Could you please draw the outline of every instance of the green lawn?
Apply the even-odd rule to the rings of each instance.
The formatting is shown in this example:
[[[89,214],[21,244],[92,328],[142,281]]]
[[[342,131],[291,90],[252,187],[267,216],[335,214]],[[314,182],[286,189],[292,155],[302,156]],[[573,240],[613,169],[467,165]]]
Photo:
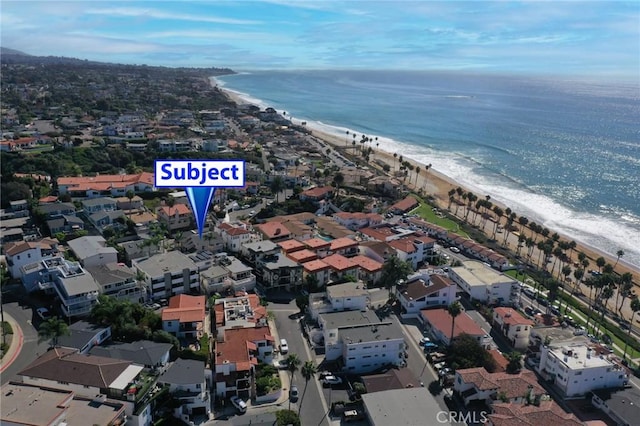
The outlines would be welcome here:
[[[423,219],[431,223],[433,223],[446,229],[468,238],[469,236],[466,232],[459,228],[459,225],[454,221],[445,217],[443,218],[437,216],[435,212],[432,210],[433,206],[425,202],[421,201],[419,207],[418,207],[410,212],[412,214],[417,214]]]

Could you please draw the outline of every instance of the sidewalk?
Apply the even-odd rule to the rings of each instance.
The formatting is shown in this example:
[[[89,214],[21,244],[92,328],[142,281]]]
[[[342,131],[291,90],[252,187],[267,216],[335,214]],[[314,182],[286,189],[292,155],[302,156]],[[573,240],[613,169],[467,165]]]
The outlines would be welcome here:
[[[18,324],[8,313],[4,312],[4,320],[11,325],[13,331],[13,335],[11,341],[9,349],[0,362],[0,373],[1,373],[12,364],[20,353],[24,342],[24,338],[22,330]]]

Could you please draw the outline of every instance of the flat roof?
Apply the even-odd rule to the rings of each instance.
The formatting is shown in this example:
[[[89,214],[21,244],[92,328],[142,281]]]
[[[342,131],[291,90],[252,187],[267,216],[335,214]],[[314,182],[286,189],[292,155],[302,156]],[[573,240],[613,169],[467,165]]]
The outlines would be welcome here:
[[[142,270],[150,276],[155,277],[163,276],[166,273],[173,273],[185,269],[196,270],[198,269],[196,265],[189,257],[182,253],[177,251],[172,251],[165,253],[157,254],[147,259],[137,263],[138,268]]]
[[[352,297],[368,296],[369,293],[364,289],[364,285],[361,283],[349,282],[347,283],[328,286],[326,291],[329,298]]]
[[[481,262],[473,260],[466,261],[463,261],[461,266],[450,268],[457,274],[470,286],[481,286],[509,282],[516,282],[516,281],[497,271],[485,265]]]
[[[557,359],[568,367],[573,370],[578,370],[582,369],[616,365],[604,355],[597,355],[596,351],[588,347],[587,345],[578,343],[564,346],[556,345],[553,346],[550,351]]]
[[[401,331],[389,324],[382,324],[378,323],[370,326],[364,326],[349,328],[341,328],[339,331],[339,337],[345,344],[365,342],[382,341],[397,339],[403,339],[404,337]]]
[[[60,415],[64,411],[63,402],[73,397],[73,392],[64,390],[57,390],[35,386],[12,382],[1,387],[2,397],[2,409],[0,413],[0,419],[4,422],[11,422],[15,424],[48,424],[48,422]]]
[[[415,387],[417,388],[397,389],[363,394],[362,397],[364,405],[372,426],[413,426],[433,424],[446,425],[451,425],[446,415],[437,420],[436,415],[443,410],[425,387]]]
[[[111,388],[120,390],[124,390],[127,386],[130,383],[137,377],[144,368],[142,365],[131,364],[125,368],[125,370],[108,386]]]
[[[358,311],[348,311],[327,313],[323,313],[319,315],[322,319],[325,325],[324,327],[331,329],[346,327],[354,327],[362,325],[378,324],[382,324],[377,315],[373,311],[369,310],[364,312]]]
[[[61,277],[59,279],[63,286],[67,295],[71,297],[82,294],[99,291],[99,286],[91,274],[87,273],[81,274],[65,278]]]

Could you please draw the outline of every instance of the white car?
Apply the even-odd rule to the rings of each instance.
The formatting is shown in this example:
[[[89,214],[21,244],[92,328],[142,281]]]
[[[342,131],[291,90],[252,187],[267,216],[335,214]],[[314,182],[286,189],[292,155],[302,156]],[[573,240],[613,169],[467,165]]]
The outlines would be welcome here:
[[[287,354],[288,352],[288,344],[286,339],[280,339],[280,353],[283,354]]]
[[[46,308],[42,307],[37,309],[36,312],[39,318],[43,319],[41,320],[46,320],[50,318],[51,318],[51,314],[49,310]]]
[[[335,385],[342,384],[342,380],[340,377],[333,375],[328,375],[330,376],[326,376],[322,379],[322,383],[325,385]]]
[[[428,337],[422,337],[419,342],[421,346],[422,346],[427,343],[431,342],[431,339]]]
[[[246,402],[237,396],[232,396],[230,399],[231,402],[238,411],[238,412],[242,413],[246,413],[247,409],[247,405]]]
[[[452,246],[451,248],[450,246],[450,251],[454,253],[460,253],[460,249],[454,246]]]

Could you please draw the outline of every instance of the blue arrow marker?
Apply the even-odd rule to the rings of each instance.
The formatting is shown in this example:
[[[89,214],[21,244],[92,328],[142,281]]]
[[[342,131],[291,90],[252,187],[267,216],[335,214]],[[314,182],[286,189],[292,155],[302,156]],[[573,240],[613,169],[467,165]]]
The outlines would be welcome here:
[[[186,192],[194,214],[199,235],[202,239],[203,230],[206,220],[208,209],[216,189],[215,187],[187,187]]]

